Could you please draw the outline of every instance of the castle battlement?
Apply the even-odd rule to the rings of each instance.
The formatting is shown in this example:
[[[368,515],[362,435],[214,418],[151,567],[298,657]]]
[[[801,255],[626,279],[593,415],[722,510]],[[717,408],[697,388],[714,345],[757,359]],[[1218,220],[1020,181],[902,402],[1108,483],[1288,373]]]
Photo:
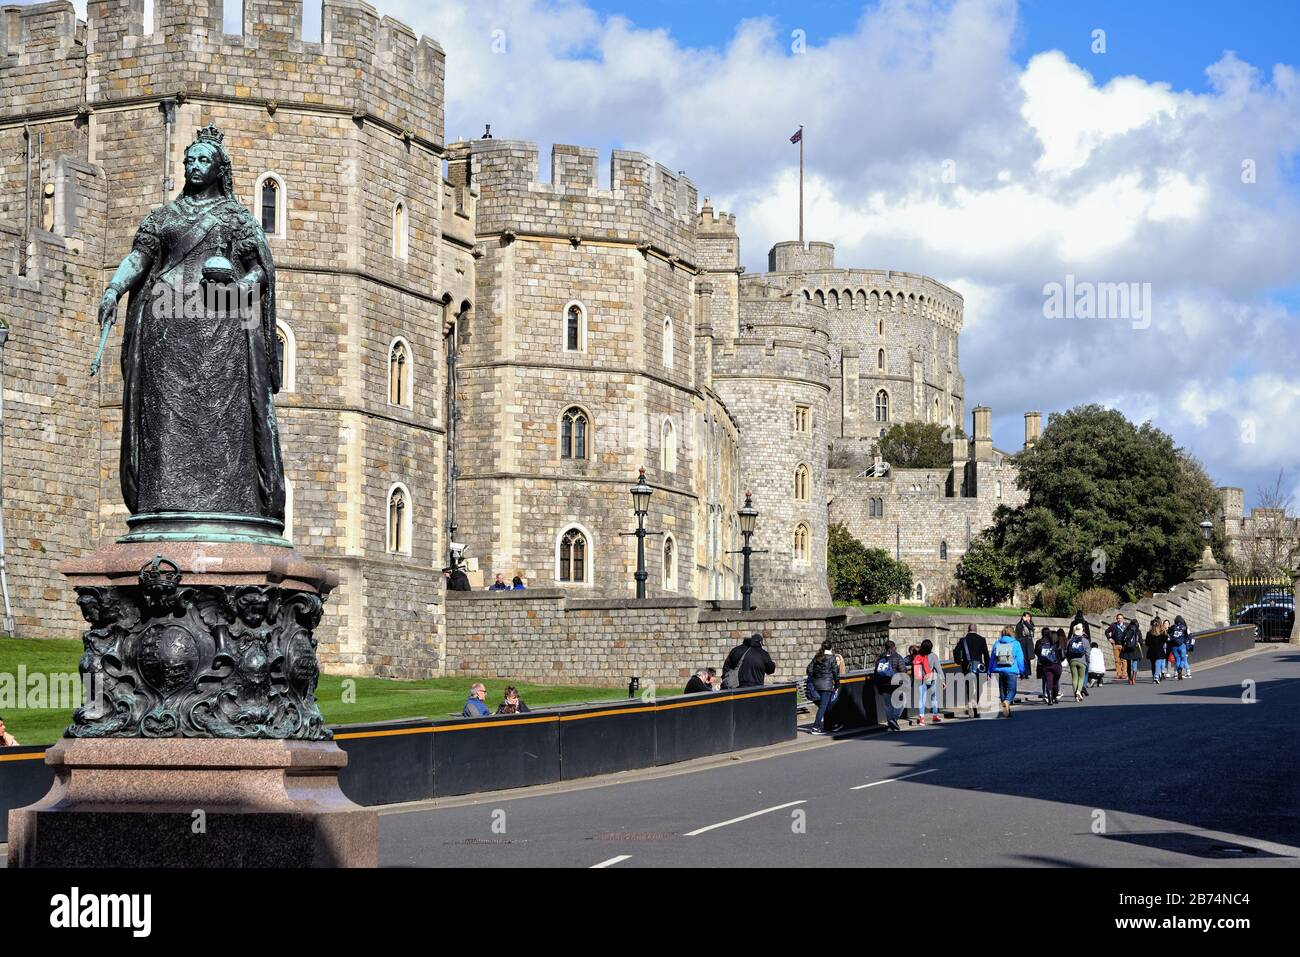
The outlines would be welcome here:
[[[71,1],[54,2],[27,6],[7,5],[0,7],[0,88],[4,93],[0,114],[25,116],[77,111],[83,99],[85,56],[85,24],[78,21]]]
[[[707,235],[720,237],[737,235],[735,214],[722,211],[715,211],[711,204],[710,198],[706,197],[700,210],[697,221],[697,229],[701,235]]]
[[[247,101],[264,105],[371,116],[412,136],[441,146],[443,138],[445,56],[441,46],[359,0],[325,0],[320,41],[302,40],[303,0],[244,0],[242,34],[223,32],[223,0],[155,0],[153,30],[146,32],[143,0],[88,0],[86,24],[77,26],[71,3],[53,3],[31,8],[4,8],[11,56],[15,31],[30,41],[16,44],[23,53],[12,63],[0,59],[0,80],[7,81],[52,55],[46,34],[57,33],[64,59],[71,55],[79,37],[84,38],[85,74],[76,96],[95,108],[180,94],[196,100]],[[8,111],[25,106],[6,102]],[[42,11],[39,17],[24,11]],[[48,77],[44,97],[49,99]]]
[[[479,188],[478,225],[480,234],[509,230],[519,233],[570,235],[582,238],[635,238],[694,264],[697,190],[689,178],[673,172],[639,151],[613,150],[610,156],[610,187],[600,188],[597,176],[598,151],[589,147],[555,143],[551,155],[551,182],[539,180],[539,149],[534,141],[497,139],[470,140],[471,167],[470,182]]]

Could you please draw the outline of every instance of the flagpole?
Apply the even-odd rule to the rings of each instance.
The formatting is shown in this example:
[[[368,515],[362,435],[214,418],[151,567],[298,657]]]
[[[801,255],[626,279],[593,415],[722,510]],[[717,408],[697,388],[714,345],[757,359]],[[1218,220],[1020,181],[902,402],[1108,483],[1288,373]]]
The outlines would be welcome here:
[[[799,144],[800,148],[799,193],[799,234],[798,239],[802,246],[804,239],[804,139],[803,132],[804,128],[802,124],[799,128],[800,132]]]

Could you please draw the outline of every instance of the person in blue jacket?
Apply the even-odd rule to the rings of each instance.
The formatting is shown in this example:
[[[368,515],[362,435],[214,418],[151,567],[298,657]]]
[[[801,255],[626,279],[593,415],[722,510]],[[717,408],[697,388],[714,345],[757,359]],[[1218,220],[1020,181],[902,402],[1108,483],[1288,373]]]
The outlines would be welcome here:
[[[477,682],[472,685],[462,715],[468,717],[478,717],[487,716],[492,713],[485,703],[486,689],[482,683]]]
[[[1005,626],[989,651],[990,672],[998,676],[1001,713],[1003,717],[1011,717],[1011,705],[1016,696],[1017,679],[1027,670],[1023,651],[1010,626]]]

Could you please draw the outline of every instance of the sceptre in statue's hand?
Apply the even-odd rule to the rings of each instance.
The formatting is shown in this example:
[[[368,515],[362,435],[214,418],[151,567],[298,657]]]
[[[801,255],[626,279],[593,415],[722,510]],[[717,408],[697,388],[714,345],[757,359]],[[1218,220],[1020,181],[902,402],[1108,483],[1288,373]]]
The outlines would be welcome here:
[[[97,374],[107,342],[116,321],[117,301],[120,294],[114,285],[110,285],[101,299],[98,318],[101,329],[101,335],[98,348],[90,368],[90,373],[92,377]]]

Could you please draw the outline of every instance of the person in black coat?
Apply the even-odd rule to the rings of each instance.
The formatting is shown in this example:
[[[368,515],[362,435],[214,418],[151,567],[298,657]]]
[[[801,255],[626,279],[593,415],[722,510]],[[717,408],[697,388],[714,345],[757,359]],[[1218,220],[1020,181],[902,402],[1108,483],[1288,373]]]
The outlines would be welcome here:
[[[690,694],[706,692],[714,690],[713,677],[714,668],[701,668],[693,675],[686,685],[683,694]]]
[[[738,671],[738,687],[747,687],[762,686],[767,675],[775,674],[776,666],[769,654],[762,647],[763,636],[759,633],[754,633],[730,651],[723,665],[724,679],[730,670]]]
[[[1153,683],[1159,683],[1163,675],[1165,660],[1168,653],[1167,646],[1167,635],[1161,618],[1154,618],[1145,640],[1147,661],[1149,661],[1153,675]]]
[[[1034,658],[1035,634],[1035,625],[1030,611],[1025,611],[1015,626],[1015,636],[1021,647],[1026,670],[1020,677],[1028,679],[1030,664]]]
[[[978,714],[978,703],[980,691],[980,675],[987,675],[989,670],[989,650],[985,640],[972,625],[953,649],[953,659],[960,666],[963,676],[967,676],[966,691],[971,716],[975,718]],[[971,675],[975,675],[974,680],[969,679]]]
[[[1076,610],[1076,614],[1070,624],[1070,628],[1066,629],[1067,636],[1074,633],[1074,625],[1079,624],[1083,625],[1084,637],[1091,645],[1091,630],[1082,610]]]
[[[1042,682],[1042,698],[1048,704],[1055,704],[1059,699],[1059,687],[1064,657],[1064,650],[1061,646],[1057,631],[1045,626],[1041,632],[1041,636],[1034,646],[1033,655],[1037,662],[1037,673]]]

